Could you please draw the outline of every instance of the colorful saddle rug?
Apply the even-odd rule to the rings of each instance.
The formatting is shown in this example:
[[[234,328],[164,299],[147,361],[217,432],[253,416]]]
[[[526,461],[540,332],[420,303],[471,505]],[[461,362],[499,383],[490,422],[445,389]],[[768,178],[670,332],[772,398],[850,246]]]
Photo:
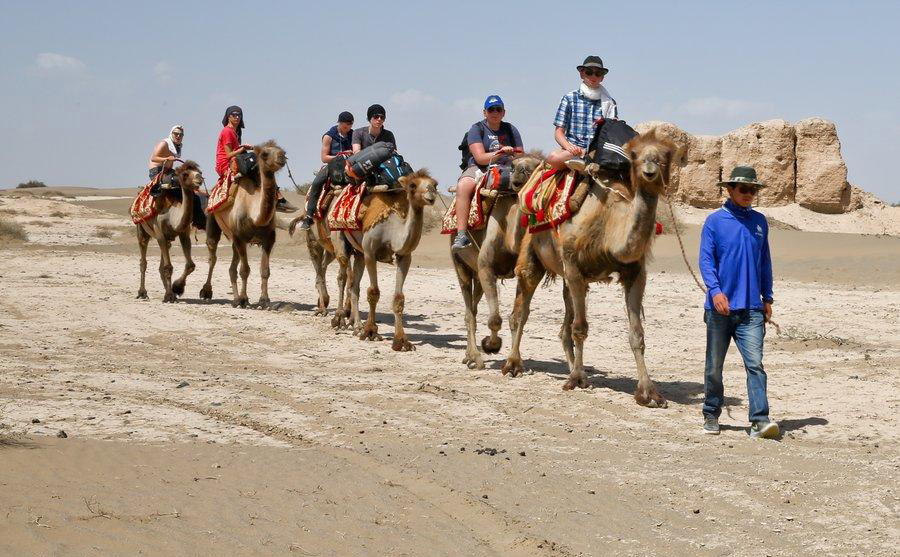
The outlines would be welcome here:
[[[153,218],[157,215],[156,198],[151,196],[151,190],[157,180],[153,179],[143,187],[133,202],[130,209],[130,214],[134,224],[140,224]]]
[[[575,190],[577,183],[577,173],[569,170],[562,171],[537,169],[519,192],[519,206],[521,213],[521,225],[533,233],[557,227],[570,218],[572,214],[569,202]]]
[[[341,191],[333,208],[328,215],[328,226],[330,230],[354,231],[362,229],[362,222],[360,216],[363,196],[366,188],[362,185],[357,186],[351,184],[344,187]],[[327,196],[322,195],[323,198]]]
[[[487,173],[483,174],[478,181],[468,215],[467,228],[471,230],[478,230],[484,228],[494,206],[496,202],[496,197],[485,196],[484,192],[499,189],[501,183],[500,176],[500,168],[496,166],[491,166]],[[456,203],[452,203],[443,216],[441,234],[454,234],[457,230]]]
[[[230,168],[224,176],[220,177],[216,184],[210,192],[208,204],[206,211],[209,215],[218,211],[229,207],[233,204],[236,191],[236,183],[232,179],[232,172]]]
[[[324,220],[328,207],[335,195],[329,179],[325,185],[322,192],[319,197],[313,217],[316,220]]]

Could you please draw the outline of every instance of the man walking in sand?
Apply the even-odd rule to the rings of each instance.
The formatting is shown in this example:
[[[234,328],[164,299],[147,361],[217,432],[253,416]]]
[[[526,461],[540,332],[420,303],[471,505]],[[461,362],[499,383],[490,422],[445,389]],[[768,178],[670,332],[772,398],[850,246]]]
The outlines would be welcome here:
[[[779,436],[779,425],[770,421],[767,397],[767,378],[762,362],[765,322],[771,318],[773,298],[772,266],[768,241],[768,225],[764,216],[751,208],[753,199],[763,184],[758,182],[755,168],[748,166],[738,166],[733,169],[729,179],[719,184],[726,187],[729,198],[721,208],[708,216],[702,229],[699,262],[701,273],[707,288],[704,319],[707,326],[707,341],[705,371],[704,434],[720,434],[718,421],[724,398],[722,374],[724,359],[732,338],[741,354],[746,371],[751,437],[771,439]]]

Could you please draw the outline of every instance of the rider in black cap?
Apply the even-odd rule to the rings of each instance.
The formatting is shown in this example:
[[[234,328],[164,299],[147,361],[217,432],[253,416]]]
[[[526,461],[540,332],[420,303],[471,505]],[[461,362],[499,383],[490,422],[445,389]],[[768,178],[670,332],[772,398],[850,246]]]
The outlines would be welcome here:
[[[384,128],[384,123],[386,116],[386,112],[383,106],[379,104],[373,104],[367,110],[367,119],[370,125],[354,130],[352,138],[352,146],[353,154],[377,142],[389,142],[394,144],[395,150],[397,145],[394,135],[392,132]]]

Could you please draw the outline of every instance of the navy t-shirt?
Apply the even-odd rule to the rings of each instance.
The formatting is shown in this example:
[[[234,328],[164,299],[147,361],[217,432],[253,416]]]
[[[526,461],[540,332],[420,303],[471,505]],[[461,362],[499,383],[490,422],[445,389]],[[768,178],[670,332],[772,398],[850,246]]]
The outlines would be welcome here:
[[[475,143],[481,143],[484,147],[485,152],[495,151],[505,146],[516,148],[524,147],[519,131],[512,124],[502,123],[500,129],[496,132],[490,129],[485,119],[472,125],[467,136],[467,142],[470,146]],[[509,163],[509,156],[505,155],[494,159],[494,163],[504,165]],[[470,166],[476,165],[474,156],[470,156],[468,164]]]
[[[330,128],[323,136],[330,136],[332,139],[331,146],[329,154],[333,156],[343,151],[352,151],[352,135],[350,132],[345,136],[341,136],[336,125]]]

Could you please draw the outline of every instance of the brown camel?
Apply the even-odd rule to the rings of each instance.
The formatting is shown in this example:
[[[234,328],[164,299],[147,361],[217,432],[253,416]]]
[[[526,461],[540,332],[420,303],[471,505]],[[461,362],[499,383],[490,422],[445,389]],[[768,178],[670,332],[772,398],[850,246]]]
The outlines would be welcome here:
[[[515,193],[527,180],[544,159],[541,153],[534,152],[513,158],[510,181],[513,191],[502,192],[498,197],[483,229],[469,231],[470,237],[474,240],[471,248],[455,254],[451,252],[451,258],[456,271],[465,305],[465,320],[467,331],[467,349],[462,362],[472,369],[484,369],[483,358],[477,347],[475,335],[477,309],[482,293],[486,297],[490,312],[488,323],[491,334],[482,339],[481,345],[484,353],[496,353],[501,349],[502,341],[498,334],[502,324],[499,308],[499,299],[497,291],[497,278],[513,278],[516,261],[525,229],[520,223],[517,197]]]
[[[648,375],[644,358],[644,334],[641,319],[642,303],[646,280],[646,264],[654,234],[658,197],[667,187],[672,165],[681,158],[677,148],[670,140],[660,138],[652,131],[632,139],[623,148],[631,160],[630,180],[624,181],[601,175],[597,165],[589,165],[583,185],[588,187],[587,196],[576,214],[556,229],[525,235],[516,267],[517,293],[511,320],[515,329],[510,354],[501,371],[516,376],[524,371],[519,349],[532,297],[545,274],[563,277],[563,294],[565,310],[560,336],[570,371],[569,377],[563,388],[567,390],[590,386],[583,367],[583,346],[587,335],[586,298],[589,282],[609,282],[613,273],[618,274],[618,281],[623,285],[630,330],[629,338],[638,371],[638,382],[634,397],[638,405],[666,407],[666,401],[659,393]],[[611,190],[609,186],[632,193],[630,201]]]
[[[377,262],[394,262],[396,266],[395,288],[393,302],[395,329],[392,347],[396,351],[407,351],[415,349],[407,338],[403,328],[404,295],[403,286],[410,267],[412,253],[418,245],[422,235],[424,207],[433,205],[437,197],[437,183],[424,168],[399,179],[400,191],[372,194],[363,199],[363,231],[341,232],[352,248],[353,259],[349,294],[351,319],[354,330],[364,340],[380,340],[376,320],[376,308],[380,295],[377,277]],[[369,311],[366,323],[360,330],[359,303],[360,283],[364,269],[368,271],[370,283],[367,293]]]
[[[250,243],[259,244],[262,251],[260,263],[261,291],[258,307],[265,308],[270,303],[267,284],[270,273],[269,259],[275,242],[276,221],[275,217],[277,188],[275,173],[286,164],[285,152],[272,139],[253,148],[256,155],[259,168],[259,183],[245,175],[237,180],[233,203],[229,206],[219,210],[207,217],[207,245],[209,252],[209,268],[207,280],[200,293],[202,299],[212,299],[211,279],[216,260],[216,249],[223,232],[231,240],[233,255],[229,271],[232,286],[234,307],[246,307],[249,303],[247,293],[247,281],[250,271],[246,247]],[[237,282],[239,262],[242,284],[239,290]]]
[[[175,200],[168,195],[160,195],[155,201],[157,215],[135,226],[140,250],[140,283],[137,299],[144,299],[148,298],[145,286],[145,279],[147,264],[147,248],[151,237],[156,239],[160,247],[160,274],[165,290],[163,302],[175,302],[177,297],[183,294],[187,276],[196,268],[191,256],[190,231],[191,227],[195,188],[199,188],[203,181],[203,177],[197,162],[187,161],[175,171],[175,182],[181,189],[181,201]],[[176,281],[172,282],[173,267],[170,255],[171,244],[175,237],[179,239],[186,261],[183,273]]]

